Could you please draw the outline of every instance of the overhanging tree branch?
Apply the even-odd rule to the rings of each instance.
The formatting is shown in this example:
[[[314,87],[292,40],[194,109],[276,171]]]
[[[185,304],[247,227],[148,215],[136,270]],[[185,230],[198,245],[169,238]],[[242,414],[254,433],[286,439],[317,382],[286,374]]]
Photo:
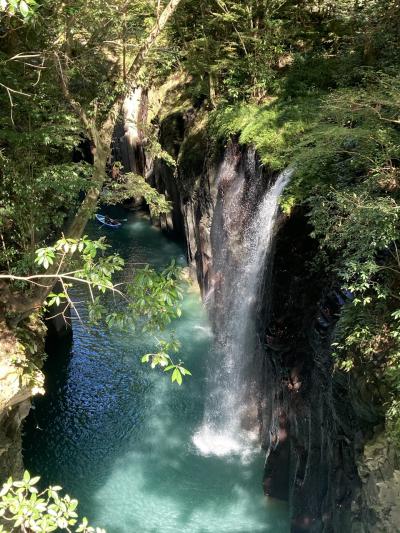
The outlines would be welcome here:
[[[142,66],[144,60],[160,34],[163,30],[171,17],[174,13],[182,0],[171,0],[164,9],[150,33],[140,48],[127,72],[128,88],[129,92],[133,88],[136,76]]]
[[[81,121],[85,128],[87,133],[92,140],[93,135],[93,131],[92,124],[88,118],[85,111],[78,101],[75,100],[70,93],[68,81],[64,72],[59,55],[55,51],[54,55],[56,63],[56,67],[58,71],[59,75],[62,92],[65,99],[78,117]]]

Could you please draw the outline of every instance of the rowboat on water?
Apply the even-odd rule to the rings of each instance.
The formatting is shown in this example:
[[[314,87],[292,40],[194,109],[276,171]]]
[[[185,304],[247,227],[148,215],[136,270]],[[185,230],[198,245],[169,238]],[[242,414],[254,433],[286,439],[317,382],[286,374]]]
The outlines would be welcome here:
[[[116,229],[121,227],[122,223],[107,216],[99,214],[94,215],[98,221],[103,225],[112,228]]]

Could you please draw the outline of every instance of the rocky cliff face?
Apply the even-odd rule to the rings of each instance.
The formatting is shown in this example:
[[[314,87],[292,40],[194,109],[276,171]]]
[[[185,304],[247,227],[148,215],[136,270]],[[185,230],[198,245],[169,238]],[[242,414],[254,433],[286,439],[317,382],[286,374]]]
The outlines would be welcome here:
[[[273,398],[265,397],[262,411],[263,429],[263,444],[267,452],[265,486],[267,494],[278,497],[285,497],[290,501],[293,521],[293,531],[350,531],[350,505],[359,484],[355,460],[355,430],[360,424],[350,402],[346,384],[340,384],[333,377],[333,368],[330,344],[336,316],[340,312],[339,291],[335,291],[331,280],[325,278],[323,273],[311,269],[311,262],[316,252],[316,244],[309,237],[310,230],[304,212],[298,210],[283,222],[277,236],[274,271],[272,281],[272,299],[269,313],[264,315],[262,332],[264,336],[265,358],[265,391],[273,391]],[[282,472],[286,472],[286,486],[282,482]]]
[[[163,160],[154,158],[146,149],[146,141],[140,133],[135,138],[144,141],[135,144],[135,149],[143,163],[142,173],[150,184],[166,196],[173,206],[171,214],[161,216],[152,222],[172,236],[186,239],[188,259],[193,276],[197,278],[203,294],[208,290],[210,282],[210,272],[212,255],[210,234],[213,212],[217,194],[217,179],[220,157],[210,155],[207,139],[196,111],[192,110],[185,113],[174,113],[165,118],[160,125],[160,142],[163,148],[178,161],[177,167],[173,167]],[[125,170],[134,171],[135,166],[130,163],[128,157],[122,160]],[[122,144],[126,142],[126,136],[122,140]],[[124,153],[123,148],[118,151]]]
[[[375,532],[380,533],[393,532],[399,530],[400,518],[400,460],[399,451],[390,440],[383,434],[379,434],[365,445],[357,461],[358,471],[363,488],[357,494],[352,504],[353,528],[353,533],[364,533]]]
[[[18,477],[23,470],[22,447],[21,434],[23,421],[28,414],[31,406],[31,399],[33,395],[43,392],[43,377],[39,371],[43,355],[43,348],[45,331],[42,323],[36,317],[32,317],[16,331],[12,330],[4,323],[0,323],[0,483],[4,482],[8,476]]]
[[[29,410],[30,406],[30,394],[20,386],[19,379],[19,372],[11,362],[12,355],[17,353],[17,341],[15,337],[5,324],[2,324],[0,331],[1,338],[0,351],[0,381],[1,379],[0,399],[0,481],[4,481],[10,475],[18,475],[22,470],[21,435],[21,423]]]
[[[346,298],[335,279],[327,277],[324,270],[312,267],[318,244],[311,239],[306,212],[298,208],[292,212],[290,217],[283,217],[277,235],[271,287],[266,287],[260,315],[260,333],[263,337],[264,353],[264,395],[261,410],[263,445],[267,452],[265,475],[265,493],[278,497],[286,497],[291,505],[293,532],[309,531],[322,532],[350,531],[356,533],[389,532],[398,530],[400,506],[398,451],[385,433],[379,399],[368,383],[357,381],[348,374],[334,369],[331,344],[334,339],[336,322]]]

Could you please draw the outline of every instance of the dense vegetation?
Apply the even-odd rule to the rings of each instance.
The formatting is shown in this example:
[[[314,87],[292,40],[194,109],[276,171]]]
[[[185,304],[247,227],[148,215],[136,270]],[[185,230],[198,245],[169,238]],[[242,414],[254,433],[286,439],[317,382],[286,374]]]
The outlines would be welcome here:
[[[391,431],[400,435],[400,338],[399,275],[400,99],[399,54],[400,3],[396,0],[238,0],[181,0],[163,20],[168,2],[152,0],[101,2],[94,0],[1,2],[0,85],[0,178],[0,270],[6,275],[22,276],[43,272],[35,259],[36,249],[61,250],[61,232],[65,230],[72,246],[80,247],[84,226],[111,183],[110,144],[121,103],[136,84],[159,87],[178,71],[184,81],[176,105],[193,106],[201,119],[202,134],[214,141],[238,134],[240,142],[255,144],[264,163],[276,171],[293,164],[296,173],[282,204],[287,213],[296,206],[306,207],[320,251],[317,260],[325,269],[331,281],[351,291],[355,298],[344,307],[337,326],[334,350],[337,366],[370,385],[380,395],[377,401]],[[0,283],[0,311],[8,324],[21,325],[30,312],[44,304],[52,287],[43,292],[18,281]],[[166,200],[148,191],[141,176],[134,176],[131,185],[127,180],[118,191],[118,201],[139,191],[155,210],[167,211]],[[172,159],[161,151],[153,130],[147,124],[150,146],[160,155]],[[70,157],[83,148],[86,139],[91,143],[91,157]],[[132,306],[137,310],[139,298],[132,287]],[[108,275],[122,264],[109,260]],[[106,311],[109,321],[122,318]],[[146,306],[158,305],[151,296]],[[65,291],[50,298],[66,298]],[[162,285],[166,278],[151,279]]]
[[[112,276],[124,267],[122,258],[105,253],[108,247],[103,241],[91,242],[83,233],[86,224],[101,202],[112,204],[136,195],[144,197],[154,215],[167,212],[170,204],[137,174],[119,172],[119,162],[111,160],[111,144],[113,129],[120,116],[120,109],[125,97],[139,80],[142,63],[179,3],[173,0],[155,11],[150,1],[139,4],[129,10],[127,2],[108,6],[96,3],[73,5],[65,9],[56,3],[12,2],[2,4],[3,44],[1,60],[4,112],[1,117],[1,150],[0,235],[1,243],[0,262],[3,272],[0,277],[1,320],[16,330],[17,339],[24,330],[24,321],[31,313],[54,304],[69,306],[78,314],[69,293],[72,285],[83,282],[88,288],[89,314],[93,321],[104,319],[111,326],[159,330],[180,314],[179,304],[181,293],[179,272],[173,265],[160,274],[148,269],[138,269],[132,273],[132,283],[124,287],[124,292],[116,288]],[[169,341],[161,340],[156,352],[143,360],[171,372],[171,378],[180,384],[187,370],[179,364],[174,364],[166,349],[178,350],[179,344],[173,339]],[[115,309],[104,308],[101,295],[111,290],[120,302]],[[38,344],[33,341],[25,347],[31,353],[36,351]],[[116,173],[121,175],[117,183],[111,179]],[[57,281],[60,285],[56,293],[51,289]]]

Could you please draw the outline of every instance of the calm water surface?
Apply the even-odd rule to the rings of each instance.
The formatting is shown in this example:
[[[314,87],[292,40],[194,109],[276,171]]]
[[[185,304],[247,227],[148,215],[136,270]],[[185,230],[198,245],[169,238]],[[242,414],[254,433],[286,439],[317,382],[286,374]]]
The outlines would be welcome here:
[[[35,407],[28,419],[24,441],[26,466],[34,474],[41,474],[44,483],[59,484],[70,494],[79,499],[79,514],[87,516],[92,524],[106,528],[109,533],[252,533],[261,532],[284,533],[289,532],[286,507],[282,504],[266,501],[262,493],[263,458],[261,453],[246,461],[238,457],[202,456],[192,443],[192,438],[202,421],[208,357],[212,357],[210,327],[198,295],[189,291],[185,296],[182,319],[173,326],[182,344],[182,358],[193,375],[180,387],[171,384],[165,376],[140,363],[140,356],[155,348],[151,338],[142,338],[134,333],[123,333],[99,327],[88,329],[78,322],[74,323],[74,340],[71,348],[66,342],[50,347],[51,355],[46,364],[47,395],[35,400]],[[106,234],[114,250],[124,257],[128,266],[138,262],[148,262],[156,268],[164,267],[173,258],[185,265],[183,247],[165,237],[144,218],[136,215],[129,215],[129,219],[119,231],[106,230],[91,222],[86,232],[93,238]]]

